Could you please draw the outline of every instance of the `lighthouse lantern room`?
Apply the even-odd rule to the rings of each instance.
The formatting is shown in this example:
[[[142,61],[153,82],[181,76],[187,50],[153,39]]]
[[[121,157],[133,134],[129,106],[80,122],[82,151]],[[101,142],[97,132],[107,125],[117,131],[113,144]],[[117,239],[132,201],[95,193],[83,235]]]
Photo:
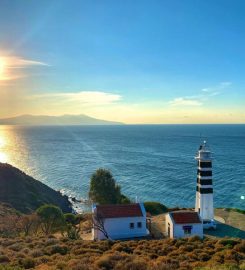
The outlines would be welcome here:
[[[196,157],[195,157],[197,161],[197,177],[196,198],[195,211],[199,213],[204,222],[207,221],[211,221],[214,219],[213,196],[212,172],[212,160],[211,153],[208,148],[205,140],[204,143],[200,146]]]

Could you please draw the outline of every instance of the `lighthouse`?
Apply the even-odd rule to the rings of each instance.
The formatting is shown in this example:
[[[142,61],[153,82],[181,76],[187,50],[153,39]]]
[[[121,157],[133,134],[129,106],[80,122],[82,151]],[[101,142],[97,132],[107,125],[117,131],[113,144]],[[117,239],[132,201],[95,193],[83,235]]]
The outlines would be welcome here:
[[[205,140],[204,143],[200,146],[196,156],[195,158],[197,161],[197,177],[196,198],[195,211],[198,212],[203,220],[203,223],[210,222],[208,221],[213,221],[214,217],[213,198],[213,194],[212,171],[212,160],[211,153],[208,148],[208,147]]]

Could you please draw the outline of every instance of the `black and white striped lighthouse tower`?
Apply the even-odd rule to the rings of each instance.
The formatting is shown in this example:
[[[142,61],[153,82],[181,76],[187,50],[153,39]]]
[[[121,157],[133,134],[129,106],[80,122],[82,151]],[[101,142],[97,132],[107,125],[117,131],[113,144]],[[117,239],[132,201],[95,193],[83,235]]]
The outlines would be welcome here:
[[[195,211],[198,212],[204,221],[207,220],[207,221],[212,220],[214,219],[213,198],[213,194],[212,171],[212,160],[211,153],[208,148],[206,144],[206,140],[200,147],[198,151],[197,156],[195,157],[197,161],[197,177],[196,198]]]

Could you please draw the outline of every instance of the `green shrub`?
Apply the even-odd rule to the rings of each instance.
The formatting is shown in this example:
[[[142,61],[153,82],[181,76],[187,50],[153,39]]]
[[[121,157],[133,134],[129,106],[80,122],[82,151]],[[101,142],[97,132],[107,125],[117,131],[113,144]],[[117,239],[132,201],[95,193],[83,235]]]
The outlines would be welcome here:
[[[16,266],[14,266],[4,265],[0,265],[0,270],[22,270],[24,269]]]
[[[78,222],[76,215],[75,215],[71,213],[66,213],[65,215],[64,213],[65,222],[69,224],[76,225]]]
[[[207,261],[212,257],[210,255],[204,252],[203,252],[199,254],[198,255],[198,259],[201,261]]]
[[[66,227],[66,236],[70,239],[71,239],[75,240],[80,238],[80,228],[75,226],[71,224],[68,224]]]
[[[56,254],[57,253],[62,255],[66,255],[68,250],[67,246],[61,245],[53,245],[55,246],[51,246],[47,248],[47,253],[50,255]]]
[[[20,262],[21,266],[22,266],[26,269],[34,268],[35,266],[35,261],[31,258],[23,258],[25,259],[21,259]]]
[[[100,259],[96,261],[96,267],[97,265],[100,269],[111,270],[113,269],[113,264],[111,258],[112,257],[108,255],[104,255],[100,258],[98,258]]]
[[[56,269],[59,270],[64,270],[66,268],[66,264],[63,262],[58,262],[56,266]]]
[[[165,213],[168,211],[168,208],[164,205],[158,202],[144,202],[144,207],[145,205],[146,212],[148,212],[152,215],[156,215],[160,214]]]
[[[131,203],[130,199],[123,194],[121,194],[120,201],[121,204],[130,204]]]
[[[134,270],[145,270],[147,269],[147,265],[146,262],[140,259],[135,259],[135,260],[127,262],[122,262],[114,268],[116,269],[114,270],[123,270],[127,269]]]
[[[235,250],[239,252],[245,253],[245,240],[243,240],[242,243],[238,244],[234,247]]]
[[[8,257],[5,255],[0,255],[0,263],[6,263],[10,261]]]
[[[38,249],[34,249],[34,251],[33,249],[30,255],[35,258],[40,257],[44,255],[42,251],[43,250]]]
[[[234,239],[224,238],[220,240],[219,239],[218,244],[225,246],[229,246],[232,247],[239,243],[239,241]]]
[[[44,234],[47,235],[62,229],[64,227],[65,223],[65,219],[61,209],[59,207],[52,205],[45,204],[47,205],[43,205],[36,210],[37,216],[39,217],[40,221],[40,227]]]
[[[23,248],[21,244],[17,243],[16,243],[12,245],[8,248],[10,249],[17,252],[18,251],[19,251]]]

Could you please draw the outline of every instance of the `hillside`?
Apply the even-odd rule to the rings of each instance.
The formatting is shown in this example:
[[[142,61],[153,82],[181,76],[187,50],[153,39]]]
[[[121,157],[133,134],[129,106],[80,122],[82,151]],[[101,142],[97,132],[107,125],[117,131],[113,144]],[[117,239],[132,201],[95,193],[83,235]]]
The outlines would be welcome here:
[[[46,185],[25,174],[25,173],[14,167],[8,164],[0,163],[0,203],[6,203],[10,205],[20,212],[27,213],[37,209],[40,206],[44,204],[53,204],[58,206],[65,212],[71,212],[71,205],[67,197],[62,195],[58,192],[52,189]]]
[[[39,116],[33,115],[23,115],[10,118],[6,118],[0,119],[0,125],[117,125],[122,124],[124,123],[109,121],[98,119],[85,115],[81,114],[83,115],[67,115],[57,116],[37,115]]]
[[[52,237],[39,236],[37,237],[0,238],[0,247],[1,251],[0,258],[0,264],[4,265],[15,266],[10,268],[0,268],[1,269],[15,270],[24,269],[51,270],[59,269],[62,270],[158,270],[193,270],[191,269],[199,270],[203,269],[216,270],[235,270],[244,269],[244,257],[245,244],[244,240],[238,239],[209,239],[201,240],[195,237],[184,239],[175,240],[171,239],[155,240],[121,241],[97,241],[71,240],[64,238],[59,239]]]

